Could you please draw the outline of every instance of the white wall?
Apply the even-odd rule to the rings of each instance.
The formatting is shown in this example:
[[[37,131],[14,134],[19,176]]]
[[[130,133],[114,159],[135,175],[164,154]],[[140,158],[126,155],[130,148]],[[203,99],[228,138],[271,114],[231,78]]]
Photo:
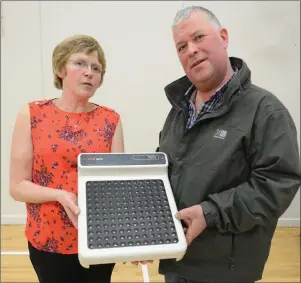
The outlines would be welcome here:
[[[183,75],[172,41],[171,26],[173,18],[178,10],[184,6],[200,4],[212,10],[228,29],[230,40],[229,55],[242,57],[248,64],[252,72],[253,82],[274,92],[288,108],[292,115],[300,134],[300,2],[252,2],[193,1],[109,2],[84,1],[72,2],[19,2],[3,2],[3,24],[1,72],[1,93],[2,99],[1,118],[1,205],[2,223],[19,223],[24,221],[25,210],[23,204],[15,203],[8,195],[9,152],[13,125],[19,108],[25,103],[35,99],[55,97],[59,95],[52,82],[51,58],[53,49],[61,40],[75,33],[83,33],[91,35],[98,39],[105,51],[108,67],[103,87],[97,91],[93,101],[113,108],[121,114],[124,128],[126,151],[131,152],[153,151],[157,146],[159,132],[170,107],[163,90],[165,85]],[[300,225],[300,200],[299,192],[293,203],[280,220],[279,225]]]
[[[39,4],[38,2],[23,2],[1,2],[3,16],[4,18],[1,24],[3,33],[1,37],[1,217],[2,223],[17,223],[23,220],[25,211],[24,204],[15,202],[9,195],[9,164],[10,146],[14,123],[18,112],[21,106],[32,100],[40,99],[43,97],[42,86],[43,80],[41,58],[41,52]]]

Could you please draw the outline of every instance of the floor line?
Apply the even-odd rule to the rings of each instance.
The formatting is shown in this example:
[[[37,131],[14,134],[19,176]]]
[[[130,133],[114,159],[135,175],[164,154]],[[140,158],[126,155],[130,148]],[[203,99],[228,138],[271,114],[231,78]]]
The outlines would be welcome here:
[[[27,251],[1,251],[1,255],[29,255],[29,252]]]

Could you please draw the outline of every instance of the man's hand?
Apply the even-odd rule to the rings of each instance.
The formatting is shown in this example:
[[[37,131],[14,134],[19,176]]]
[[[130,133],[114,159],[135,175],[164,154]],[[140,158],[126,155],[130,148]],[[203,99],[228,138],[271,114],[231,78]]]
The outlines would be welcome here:
[[[77,198],[75,194],[63,190],[59,190],[58,193],[57,200],[64,208],[69,218],[77,230],[78,226],[78,216],[80,212],[80,210],[78,206],[77,205]]]
[[[176,214],[176,218],[183,221],[186,226],[186,240],[188,245],[190,245],[193,240],[201,233],[205,230],[207,226],[206,221],[203,214],[203,210],[201,206],[202,205],[195,205],[181,210]]]

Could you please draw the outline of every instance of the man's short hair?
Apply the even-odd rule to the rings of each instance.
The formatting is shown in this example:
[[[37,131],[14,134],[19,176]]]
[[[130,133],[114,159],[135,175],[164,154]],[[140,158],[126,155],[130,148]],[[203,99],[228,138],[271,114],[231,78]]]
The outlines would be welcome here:
[[[221,27],[221,25],[219,21],[215,15],[209,10],[203,7],[199,6],[190,6],[186,7],[177,12],[176,16],[175,16],[172,28],[174,29],[180,22],[189,18],[191,14],[197,12],[201,12],[205,13],[214,24],[219,28]]]

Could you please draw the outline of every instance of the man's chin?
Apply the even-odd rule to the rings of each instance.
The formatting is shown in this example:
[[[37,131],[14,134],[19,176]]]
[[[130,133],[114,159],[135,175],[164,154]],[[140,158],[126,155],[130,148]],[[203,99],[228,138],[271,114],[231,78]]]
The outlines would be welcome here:
[[[200,85],[205,84],[203,85],[209,84],[210,84],[210,83],[212,76],[212,75],[208,73],[204,73],[204,71],[201,75],[200,73],[196,75],[188,76],[189,80],[195,85]]]

